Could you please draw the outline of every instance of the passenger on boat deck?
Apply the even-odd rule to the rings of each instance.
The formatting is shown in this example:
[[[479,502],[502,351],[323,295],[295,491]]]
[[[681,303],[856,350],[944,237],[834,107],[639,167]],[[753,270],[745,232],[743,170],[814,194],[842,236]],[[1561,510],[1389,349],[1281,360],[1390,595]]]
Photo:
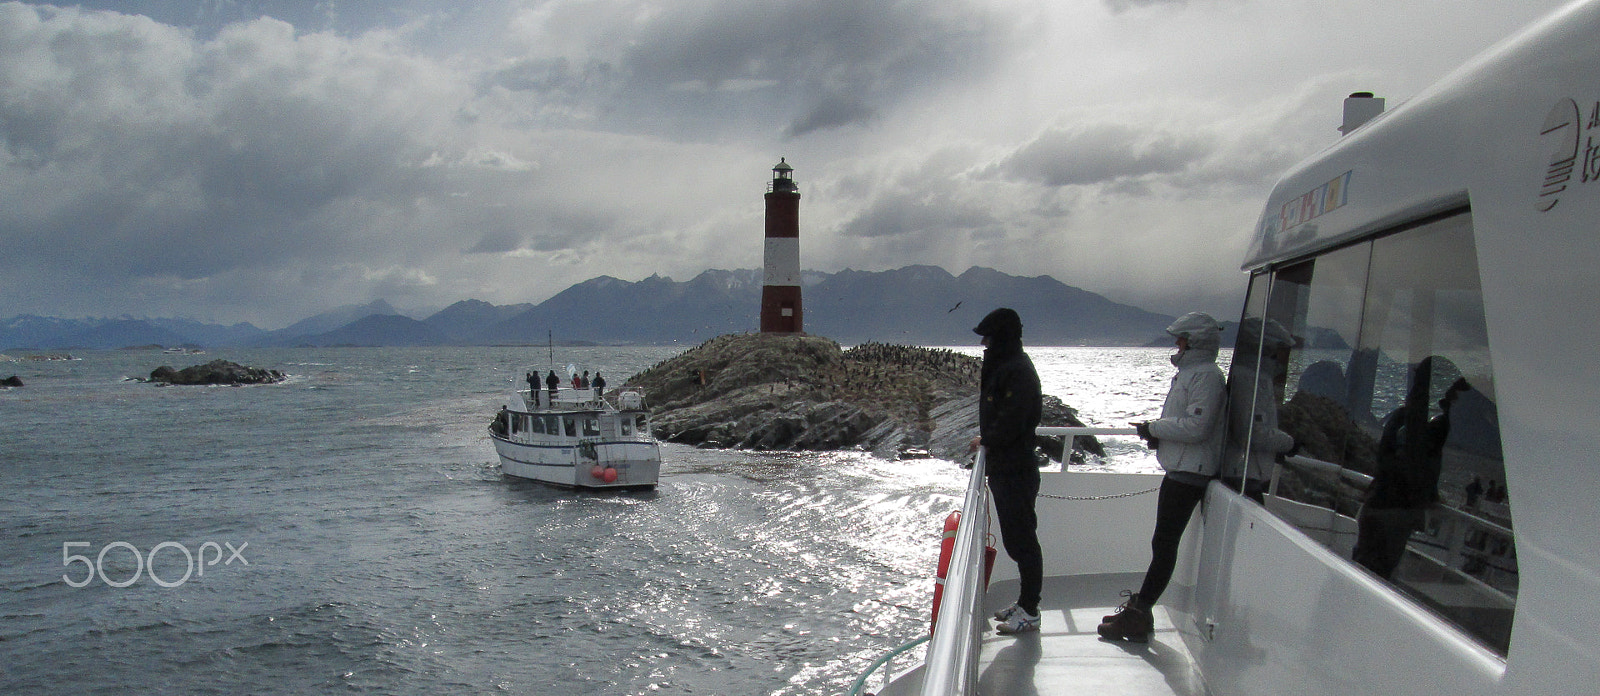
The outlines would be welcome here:
[[[981,445],[986,450],[986,478],[1000,524],[1003,546],[1017,565],[1020,579],[1018,602],[995,615],[998,633],[1013,634],[1039,630],[1043,566],[1042,551],[1038,541],[1035,502],[1041,484],[1036,455],[1037,439],[1035,432],[1042,415],[1042,391],[1035,367],[1023,349],[1021,319],[1013,309],[998,308],[985,317],[973,331],[981,336],[985,347],[980,381],[979,436],[970,442],[973,452]]]
[[[580,382],[580,387],[578,388],[585,389],[590,388],[590,382],[589,373],[587,370],[583,372]]]
[[[553,403],[553,401],[559,387],[560,381],[555,372],[552,370],[549,371],[545,381]]]
[[[1150,610],[1165,590],[1175,568],[1179,543],[1192,513],[1205,494],[1207,483],[1219,473],[1223,441],[1226,431],[1223,415],[1226,398],[1224,375],[1216,363],[1220,342],[1220,325],[1208,314],[1194,312],[1182,316],[1165,330],[1174,337],[1178,352],[1170,358],[1177,369],[1158,420],[1134,424],[1138,433],[1157,454],[1158,463],[1167,471],[1158,493],[1156,520],[1151,542],[1152,558],[1138,593],[1125,592],[1129,599],[1114,613],[1105,617],[1097,630],[1104,639],[1147,642],[1154,628]]]
[[[596,372],[592,385],[595,390],[595,395],[597,399],[603,397],[603,393],[606,385],[605,381],[599,372]]]

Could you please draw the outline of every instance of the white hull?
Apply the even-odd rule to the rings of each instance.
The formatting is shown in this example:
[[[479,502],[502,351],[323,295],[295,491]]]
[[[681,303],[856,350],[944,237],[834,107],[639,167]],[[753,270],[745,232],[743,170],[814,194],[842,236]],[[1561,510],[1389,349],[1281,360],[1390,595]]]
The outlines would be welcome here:
[[[512,442],[498,437],[492,437],[502,470],[506,475],[567,487],[605,489],[654,487],[658,483],[660,467],[659,446],[654,442],[602,442],[595,445],[599,459],[584,458],[576,445],[535,445]],[[616,471],[616,481],[607,483],[602,472],[608,466]],[[594,476],[595,466],[601,467],[602,476]]]

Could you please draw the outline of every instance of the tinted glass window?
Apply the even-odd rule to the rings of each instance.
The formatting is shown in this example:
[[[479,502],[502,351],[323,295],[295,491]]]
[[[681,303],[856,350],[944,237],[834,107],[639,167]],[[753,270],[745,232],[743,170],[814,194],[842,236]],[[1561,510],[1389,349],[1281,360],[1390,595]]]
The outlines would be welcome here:
[[[1231,408],[1228,464],[1262,503],[1309,535],[1467,630],[1504,654],[1518,586],[1509,498],[1506,494],[1494,385],[1470,216],[1465,213],[1355,245],[1254,277],[1230,375]]]

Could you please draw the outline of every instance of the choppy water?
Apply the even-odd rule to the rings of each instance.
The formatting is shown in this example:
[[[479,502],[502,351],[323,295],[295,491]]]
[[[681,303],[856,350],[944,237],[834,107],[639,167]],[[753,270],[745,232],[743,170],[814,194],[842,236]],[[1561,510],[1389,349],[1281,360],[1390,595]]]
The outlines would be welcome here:
[[[958,503],[965,477],[947,461],[890,462],[859,454],[762,454],[665,447],[661,486],[651,493],[597,494],[558,490],[502,477],[483,429],[489,417],[527,369],[547,365],[543,348],[216,350],[203,357],[120,351],[89,352],[70,362],[0,364],[27,384],[0,396],[0,693],[302,693],[821,694],[841,693],[873,657],[925,631],[939,523]],[[1155,414],[1172,370],[1162,350],[1030,348],[1047,389],[1080,409],[1091,424],[1114,425]],[[180,367],[216,358],[290,372],[288,383],[250,387],[165,387],[122,381],[165,363]],[[603,371],[614,382],[676,352],[666,348],[562,349],[556,359]],[[1110,469],[1152,468],[1142,454],[1114,447]]]

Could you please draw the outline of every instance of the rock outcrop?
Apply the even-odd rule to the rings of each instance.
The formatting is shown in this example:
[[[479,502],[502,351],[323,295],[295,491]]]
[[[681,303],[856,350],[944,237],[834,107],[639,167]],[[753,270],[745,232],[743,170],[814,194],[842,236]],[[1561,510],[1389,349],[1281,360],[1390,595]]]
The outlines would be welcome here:
[[[152,371],[148,381],[165,384],[188,385],[224,385],[267,384],[279,382],[285,379],[286,375],[280,371],[248,367],[224,360],[218,359],[205,364],[188,367],[178,370],[168,366],[161,366]]]
[[[707,447],[764,450],[821,450],[866,449],[888,458],[916,449],[947,460],[965,457],[968,442],[976,435],[980,359],[953,351],[872,343],[845,350],[829,339],[806,335],[732,334],[717,337],[632,377],[625,387],[643,393],[654,411],[655,434],[665,440]],[[1055,397],[1046,397],[1045,425],[1081,425],[1074,411]],[[1059,438],[1041,438],[1041,444],[1058,459],[1063,451]],[[1080,438],[1076,448],[1103,454],[1094,438]]]

